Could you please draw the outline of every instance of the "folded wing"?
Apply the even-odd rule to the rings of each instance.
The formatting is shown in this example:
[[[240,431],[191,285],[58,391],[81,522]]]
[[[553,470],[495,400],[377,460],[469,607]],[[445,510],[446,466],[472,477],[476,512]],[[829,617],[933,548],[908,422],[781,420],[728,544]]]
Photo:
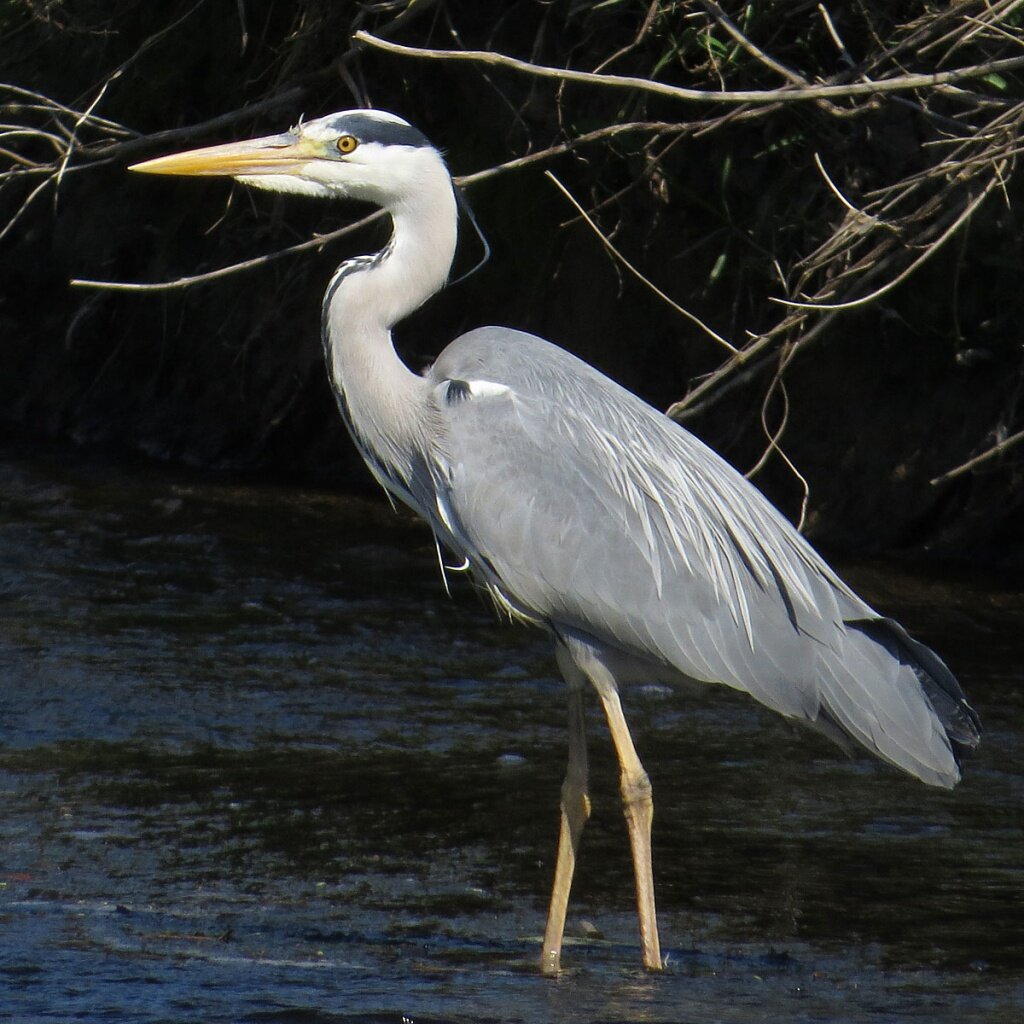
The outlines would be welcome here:
[[[934,785],[952,786],[959,778],[957,752],[978,742],[977,719],[943,661],[857,597],[763,496],[698,439],[583,362],[539,338],[501,328],[482,328],[452,342],[430,372],[442,437],[432,472],[439,532],[465,557],[501,604],[557,628],[577,630],[650,665],[743,690],[778,713],[814,724],[835,737],[852,737],[877,755]]]

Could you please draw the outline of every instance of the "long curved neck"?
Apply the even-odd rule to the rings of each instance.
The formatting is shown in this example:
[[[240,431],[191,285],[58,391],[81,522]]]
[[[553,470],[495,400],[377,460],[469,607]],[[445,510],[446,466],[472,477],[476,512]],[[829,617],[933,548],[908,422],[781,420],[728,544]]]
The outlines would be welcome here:
[[[341,265],[324,299],[323,340],[330,378],[342,412],[360,450],[382,483],[408,484],[416,454],[422,450],[432,432],[426,381],[409,370],[395,352],[390,328],[418,307],[445,284],[457,242],[457,208],[450,178],[438,156],[435,167],[419,178],[403,199],[387,207],[393,221],[393,234],[388,246],[374,257],[363,257]]]

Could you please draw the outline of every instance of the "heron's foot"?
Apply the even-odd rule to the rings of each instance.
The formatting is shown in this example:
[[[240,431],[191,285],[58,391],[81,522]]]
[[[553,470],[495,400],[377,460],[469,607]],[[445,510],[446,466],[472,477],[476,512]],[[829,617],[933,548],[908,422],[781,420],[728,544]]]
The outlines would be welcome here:
[[[656,948],[655,950],[651,951],[644,949],[643,952],[644,968],[651,972],[660,972],[664,970],[666,966],[660,955],[660,950]],[[655,935],[655,941],[657,941],[657,935]]]
[[[560,949],[555,948],[551,949],[545,948],[542,953],[540,967],[542,975],[549,977],[555,977],[559,975],[561,970],[560,963],[561,953]]]

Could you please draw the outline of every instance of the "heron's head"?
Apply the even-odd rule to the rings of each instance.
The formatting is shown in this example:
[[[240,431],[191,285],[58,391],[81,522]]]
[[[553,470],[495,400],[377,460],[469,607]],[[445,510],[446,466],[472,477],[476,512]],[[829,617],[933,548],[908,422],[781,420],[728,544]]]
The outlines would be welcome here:
[[[344,197],[365,200],[390,209],[402,205],[423,188],[426,180],[447,172],[440,154],[419,131],[394,114],[372,110],[350,110],[299,124],[283,134],[178,153],[137,164],[128,169],[145,173],[176,175],[227,176],[257,188],[329,198]]]

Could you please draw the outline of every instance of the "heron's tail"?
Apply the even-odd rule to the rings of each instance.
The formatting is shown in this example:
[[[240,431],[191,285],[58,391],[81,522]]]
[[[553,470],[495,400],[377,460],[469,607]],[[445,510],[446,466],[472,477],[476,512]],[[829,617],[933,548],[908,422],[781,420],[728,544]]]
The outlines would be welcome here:
[[[889,618],[879,617],[869,619],[847,620],[845,625],[862,633],[883,648],[892,658],[913,671],[928,702],[945,732],[958,768],[962,758],[978,746],[980,739],[980,719],[968,702],[958,682],[948,667],[934,651],[914,639],[895,621]],[[924,778],[924,781],[945,785],[952,785],[956,780],[947,781]]]

